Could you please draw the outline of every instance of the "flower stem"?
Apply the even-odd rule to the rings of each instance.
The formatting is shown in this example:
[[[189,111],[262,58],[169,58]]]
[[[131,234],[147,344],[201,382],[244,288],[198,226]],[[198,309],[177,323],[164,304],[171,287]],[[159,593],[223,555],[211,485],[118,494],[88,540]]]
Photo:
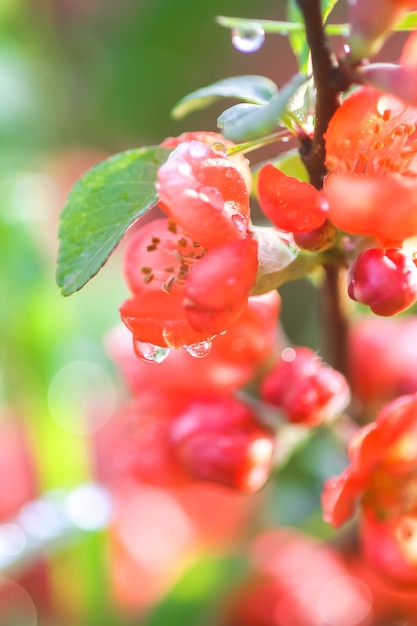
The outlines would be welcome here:
[[[346,313],[343,306],[344,298],[341,297],[342,289],[346,289],[345,283],[342,284],[342,274],[345,270],[337,265],[327,264],[323,266],[325,273],[325,277],[322,294],[322,304],[323,310],[322,327],[322,331],[324,335],[324,349],[326,360],[335,368],[345,375],[347,374],[347,351],[348,329],[348,321]]]
[[[325,164],[325,143],[324,136],[330,120],[340,103],[340,76],[337,62],[333,55],[323,26],[320,0],[297,0],[297,4],[303,15],[306,29],[306,37],[311,53],[314,82],[316,91],[316,103],[315,126],[313,138],[303,140],[301,146],[301,155],[309,175],[311,184],[320,190],[323,186],[323,180],[327,172]],[[346,373],[347,337],[348,327],[347,316],[343,306],[344,300],[341,296],[341,272],[345,271],[336,264],[323,264],[325,275],[323,290],[323,326],[325,334],[324,343],[324,351],[329,362],[342,373]]]
[[[316,91],[316,104],[315,127],[313,139],[307,140],[302,143],[301,154],[310,176],[310,181],[317,189],[321,189],[323,185],[323,179],[327,172],[325,165],[325,149],[324,134],[327,129],[329,121],[339,105],[339,90],[337,78],[337,63],[333,55],[323,26],[320,0],[296,0],[303,15],[306,28],[306,37],[311,53],[313,74]]]

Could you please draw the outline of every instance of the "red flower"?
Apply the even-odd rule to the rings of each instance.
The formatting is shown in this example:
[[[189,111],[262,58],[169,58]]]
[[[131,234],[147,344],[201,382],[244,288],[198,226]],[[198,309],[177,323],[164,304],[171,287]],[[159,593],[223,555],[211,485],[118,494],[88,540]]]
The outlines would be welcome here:
[[[231,327],[243,312],[257,275],[257,243],[249,231],[249,210],[248,191],[244,180],[234,162],[200,142],[194,140],[188,143],[180,143],[173,151],[158,172],[158,189],[162,208],[170,219],[159,219],[143,227],[133,236],[126,251],[125,264],[126,277],[133,294],[120,308],[122,320],[133,334],[137,354],[149,360],[161,360],[166,355],[154,350],[156,346],[165,349],[188,347],[195,356],[203,356],[208,353],[213,338]]]
[[[194,479],[215,482],[246,492],[254,492],[264,485],[270,474],[272,466],[272,455],[274,447],[274,436],[271,431],[257,422],[256,417],[248,406],[231,397],[210,398],[210,399],[199,398],[192,400],[184,410],[175,416],[170,425],[170,439],[175,454],[182,466]]]
[[[268,479],[272,466],[272,456],[275,437],[271,431],[257,422],[256,416],[248,406],[230,396],[219,396],[186,398],[160,398],[159,390],[155,389],[142,394],[126,409],[124,417],[129,428],[129,435],[117,454],[119,465],[124,465],[126,471],[142,481],[164,486],[176,486],[198,481],[212,482],[245,492],[256,492]]]
[[[360,531],[361,541],[365,558],[385,579],[398,585],[402,588],[411,588],[415,590],[417,583],[417,552],[416,548],[417,528],[417,518],[416,514],[396,516],[385,519],[378,516],[372,508],[365,507],[362,514]]]
[[[366,426],[359,431],[352,441],[349,449],[350,465],[340,476],[329,479],[326,484],[323,496],[324,518],[335,526],[340,526],[352,516],[356,503],[360,500],[368,508],[372,509],[380,518],[395,517],[397,518],[417,514],[417,500],[413,494],[416,486],[415,475],[417,468],[417,448],[415,435],[417,427],[417,394],[400,397],[384,407],[375,422]]]
[[[257,270],[257,242],[251,238],[233,240],[208,251],[195,244],[168,220],[162,218],[145,225],[132,237],[126,250],[125,261],[125,270],[127,281],[133,293],[133,297],[125,301],[120,309],[122,320],[131,331],[136,342],[147,342],[156,346],[180,348],[208,341],[234,324],[242,313],[246,305],[249,293],[255,281]]]
[[[366,87],[357,90],[346,99],[331,119],[326,135],[326,164],[330,173],[325,180],[324,190],[329,206],[329,219],[339,228],[349,233],[376,236],[386,248],[401,242],[406,238],[417,235],[417,134],[416,129],[417,109],[406,105],[394,97],[382,95],[372,88]]]

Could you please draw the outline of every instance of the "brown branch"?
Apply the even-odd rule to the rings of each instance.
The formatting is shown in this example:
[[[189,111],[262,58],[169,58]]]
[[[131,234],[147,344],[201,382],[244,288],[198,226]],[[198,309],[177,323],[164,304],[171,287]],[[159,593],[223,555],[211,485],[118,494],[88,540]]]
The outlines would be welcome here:
[[[316,188],[321,189],[323,185],[323,179],[326,174],[325,159],[325,148],[324,135],[331,117],[339,106],[339,95],[338,65],[333,55],[323,26],[320,0],[296,0],[303,15],[306,29],[306,39],[311,52],[313,75],[316,91],[316,108],[315,129],[313,139],[308,143],[304,142],[302,146],[302,157],[310,176],[310,181]]]
[[[325,164],[325,143],[324,136],[330,120],[340,103],[340,95],[341,85],[345,82],[342,78],[337,62],[333,55],[323,27],[320,0],[296,0],[304,19],[306,30],[306,37],[311,53],[314,83],[316,90],[316,110],[314,135],[312,139],[303,141],[301,145],[301,155],[310,177],[310,182],[318,189],[323,188],[323,180],[327,172]],[[341,268],[334,264],[324,265],[325,281],[323,289],[323,328],[326,357],[331,364],[341,372],[346,373],[347,341],[348,325],[347,318],[343,305],[341,278]]]

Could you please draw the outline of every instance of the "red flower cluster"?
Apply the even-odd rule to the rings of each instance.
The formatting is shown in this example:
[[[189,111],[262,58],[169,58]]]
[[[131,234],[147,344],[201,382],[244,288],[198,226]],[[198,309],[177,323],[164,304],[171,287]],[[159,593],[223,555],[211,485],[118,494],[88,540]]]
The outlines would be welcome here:
[[[361,527],[365,554],[389,577],[403,584],[416,586],[417,582],[417,556],[415,546],[417,527],[417,499],[415,495],[417,460],[416,434],[417,424],[417,394],[399,397],[384,407],[375,421],[361,429],[351,442],[349,450],[350,464],[340,476],[327,481],[323,496],[324,518],[335,526],[343,525],[353,514],[357,503],[361,504]]]
[[[334,227],[352,236],[360,235],[374,238],[384,249],[370,249],[361,253],[352,264],[349,276],[349,294],[352,298],[370,306],[375,313],[382,315],[392,315],[404,310],[417,300],[417,273],[413,257],[401,248],[405,239],[417,235],[417,109],[392,96],[384,95],[369,87],[361,87],[347,97],[331,119],[326,134],[326,164],[329,172],[324,182],[324,189],[319,191],[308,183],[297,181],[279,171],[270,164],[263,166],[258,181],[259,198],[262,208],[278,228],[302,234],[299,243],[309,240],[309,230],[313,234],[330,220]]]
[[[207,353],[212,339],[232,327],[244,310],[257,273],[257,243],[250,232],[248,191],[245,181],[235,162],[199,141],[180,142],[158,172],[160,207],[169,217],[154,221],[139,230],[129,242],[125,259],[125,274],[133,295],[120,309],[122,320],[133,333],[137,353],[151,360],[155,352],[145,344],[166,348],[187,348],[197,356]]]
[[[122,419],[125,424],[127,437],[122,441],[118,458],[129,473],[144,481],[163,486],[183,485],[195,481],[213,481],[242,491],[253,492],[265,483],[271,470],[275,435],[270,429],[259,423],[256,411],[244,402],[235,398],[233,392],[253,378],[259,368],[265,365],[272,356],[277,336],[277,318],[280,302],[277,291],[262,296],[249,298],[246,308],[233,327],[216,339],[210,352],[204,359],[196,359],[184,350],[176,350],[158,367],[135,358],[126,334],[118,330],[109,340],[109,351],[117,362],[133,394],[133,399],[123,411]]]

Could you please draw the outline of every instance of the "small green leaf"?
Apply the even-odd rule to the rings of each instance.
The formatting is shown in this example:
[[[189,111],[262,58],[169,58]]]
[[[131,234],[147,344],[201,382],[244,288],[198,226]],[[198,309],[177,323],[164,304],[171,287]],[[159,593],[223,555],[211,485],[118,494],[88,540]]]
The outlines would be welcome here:
[[[300,151],[296,148],[281,154],[278,158],[272,161],[273,165],[289,176],[296,177],[298,181],[309,182],[309,176],[306,168],[301,158]]]
[[[308,73],[309,69],[309,61],[310,55],[305,34],[305,27],[302,31],[290,32],[289,35],[289,40],[290,44],[298,63],[299,72]],[[289,22],[299,23],[303,23],[303,16],[297,4],[296,0],[289,0],[287,4],[287,18]]]
[[[298,74],[291,79],[282,89],[279,94],[273,97],[267,104],[259,105],[238,105],[227,110],[218,118],[218,125],[226,138],[236,142],[247,141],[261,137],[273,131],[277,126],[281,117],[285,114],[288,102],[298,89],[307,79],[305,75]]]
[[[235,17],[218,16],[216,20],[219,24],[227,28],[245,31],[255,24],[261,28],[265,33],[272,34],[278,34],[284,36],[295,34],[304,37],[305,29],[304,22],[266,20],[262,19],[251,19]],[[346,23],[338,24],[329,24],[325,23],[325,30],[327,35],[341,35],[346,36],[350,30],[350,25]],[[324,16],[327,17],[328,13],[324,11]]]
[[[57,282],[65,296],[69,295],[83,287],[102,267],[123,236],[128,227],[157,202],[155,186],[158,169],[166,160],[171,150],[151,146],[146,148],[131,150],[117,154],[91,168],[79,179],[70,192],[60,218],[59,236],[60,242],[58,261]]]
[[[309,60],[310,54],[304,31],[289,30],[289,41],[298,62],[299,71],[305,73],[309,73]],[[296,24],[303,23],[303,16],[297,4],[297,0],[289,0],[287,6],[287,17],[288,21]],[[324,24],[336,4],[338,0],[322,0],[322,12],[323,22]],[[346,34],[346,25],[332,25],[326,31],[330,34]],[[343,32],[338,33],[339,29]]]
[[[303,162],[298,148],[295,148],[282,153],[275,159],[262,162],[256,165],[256,167],[253,172],[253,180],[252,195],[257,198],[258,179],[261,168],[267,163],[271,163],[285,174],[293,177],[302,182],[309,182],[309,176],[306,168]]]
[[[290,33],[304,32],[305,28],[304,23],[301,21],[297,23],[284,21],[249,19],[236,17],[218,16],[216,19],[217,23],[228,28],[240,30],[244,30],[255,24],[260,26],[265,33],[271,33],[286,36]]]
[[[243,76],[231,77],[224,79],[205,87],[199,89],[182,98],[174,108],[171,115],[176,119],[181,119],[191,112],[205,108],[220,98],[235,98],[253,104],[263,104],[269,101],[278,91],[277,87],[273,81],[266,77],[257,75],[245,75]]]
[[[260,107],[264,109],[264,105],[251,104],[245,103],[240,103],[223,111],[217,119],[217,125],[219,129],[223,129],[229,125],[237,124],[243,118],[249,113],[259,110]]]
[[[417,26],[417,11],[413,12],[409,12],[398,22],[393,30],[398,31],[409,31],[414,30]]]
[[[324,24],[327,20],[327,19],[335,6],[337,4],[338,0],[323,0],[322,3],[322,9],[323,22]]]

